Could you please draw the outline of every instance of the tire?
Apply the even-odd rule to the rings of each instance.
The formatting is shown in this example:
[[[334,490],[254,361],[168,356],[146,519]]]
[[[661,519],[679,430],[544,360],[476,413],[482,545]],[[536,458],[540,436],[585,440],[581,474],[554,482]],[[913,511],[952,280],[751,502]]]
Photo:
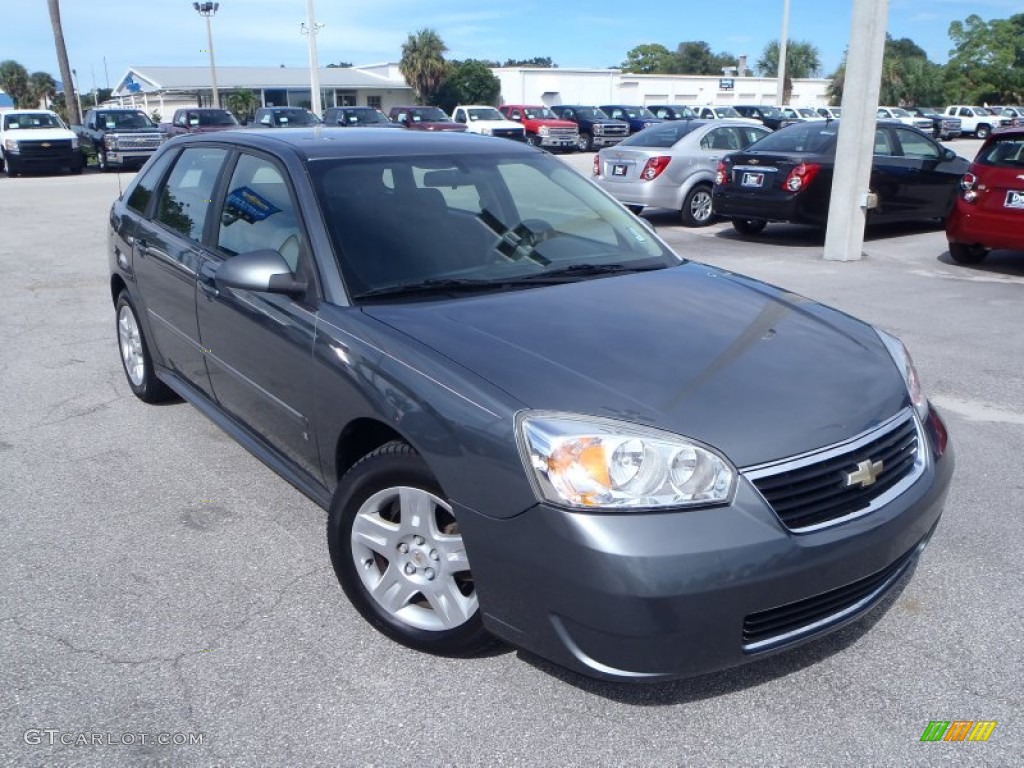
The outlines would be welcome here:
[[[11,178],[15,177],[19,174],[14,168],[10,161],[4,153],[0,157],[0,167],[2,167],[4,173]]]
[[[97,152],[97,162],[98,170],[102,172],[106,172],[110,171],[110,167],[107,158],[106,150],[101,148]]]
[[[977,127],[975,131],[975,137],[979,139],[985,139],[991,134],[991,130],[990,126],[982,124]]]
[[[768,221],[760,219],[755,219],[733,218],[732,223],[735,230],[740,233],[746,235],[756,235],[763,231]]]
[[[174,392],[156,377],[148,345],[142,331],[135,308],[126,291],[122,291],[116,303],[116,329],[122,366],[132,392],[143,402],[154,403],[162,402],[174,398]]]
[[[581,132],[577,142],[577,149],[582,152],[591,151],[593,148],[593,139],[590,134]]]
[[[535,134],[526,133],[526,142],[529,146],[540,148],[541,146],[541,142],[540,137]]]
[[[953,242],[948,242],[950,257],[958,264],[976,264],[981,262],[988,254],[988,249],[976,244],[968,244]]]
[[[327,535],[332,564],[342,588],[358,612],[380,632],[406,647],[438,655],[463,656],[478,652],[495,642],[484,628],[467,556],[451,507],[423,459],[405,442],[391,441],[361,459],[341,479],[329,512]]]
[[[680,213],[680,217],[682,224],[688,227],[703,227],[709,225],[714,219],[712,211],[712,189],[710,185],[704,184],[696,184],[689,191],[684,198]]]

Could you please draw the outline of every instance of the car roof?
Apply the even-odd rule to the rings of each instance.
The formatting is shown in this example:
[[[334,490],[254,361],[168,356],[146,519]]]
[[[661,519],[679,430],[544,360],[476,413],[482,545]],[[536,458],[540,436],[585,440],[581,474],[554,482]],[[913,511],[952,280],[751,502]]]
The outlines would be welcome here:
[[[217,132],[213,134],[197,134],[179,137],[173,141],[178,147],[194,144],[227,144],[258,149],[277,155],[291,154],[307,160],[344,158],[435,155],[446,153],[458,154],[493,154],[496,149],[495,142],[475,134],[458,132],[431,133],[415,131],[383,131],[372,128],[318,126],[309,128],[293,128],[287,131],[268,131],[249,127]],[[514,142],[499,142],[502,153],[536,154],[536,150]]]

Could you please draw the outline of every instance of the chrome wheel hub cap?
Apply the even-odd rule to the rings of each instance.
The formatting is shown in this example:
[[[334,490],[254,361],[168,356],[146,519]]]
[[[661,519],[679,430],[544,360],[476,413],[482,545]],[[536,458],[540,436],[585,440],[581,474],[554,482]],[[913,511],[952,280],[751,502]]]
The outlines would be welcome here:
[[[454,629],[469,620],[477,612],[478,600],[470,573],[468,558],[449,506],[445,501],[427,491],[410,487],[394,487],[375,493],[360,508],[353,523],[351,542],[352,553],[360,579],[372,598],[391,616],[415,628],[437,631]]]
[[[706,192],[700,192],[695,194],[691,202],[691,213],[696,220],[703,222],[710,218],[712,207],[712,201],[711,194]]]
[[[134,314],[128,306],[122,306],[118,319],[118,331],[121,354],[126,372],[131,382],[137,387],[143,384],[145,372],[145,364],[143,352],[141,335]]]

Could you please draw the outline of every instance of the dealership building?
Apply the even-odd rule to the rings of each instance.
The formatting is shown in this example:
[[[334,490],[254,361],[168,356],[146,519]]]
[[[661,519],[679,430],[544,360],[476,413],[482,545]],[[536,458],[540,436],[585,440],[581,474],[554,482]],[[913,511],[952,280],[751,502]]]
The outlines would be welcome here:
[[[666,75],[636,75],[616,69],[528,68],[493,68],[501,84],[501,102],[527,104],[619,104],[638,105],[661,104],[775,104],[777,81],[773,78]],[[131,67],[115,88],[113,96],[118,102],[168,116],[175,108],[211,104],[211,75],[208,67]],[[321,104],[326,107],[354,105],[376,107],[386,112],[392,107],[413,103],[414,95],[395,62],[357,67],[320,69]],[[246,90],[256,93],[261,106],[311,106],[310,69],[299,67],[216,67],[218,90],[222,97],[233,91]],[[827,104],[828,79],[794,79],[791,104],[815,106]]]

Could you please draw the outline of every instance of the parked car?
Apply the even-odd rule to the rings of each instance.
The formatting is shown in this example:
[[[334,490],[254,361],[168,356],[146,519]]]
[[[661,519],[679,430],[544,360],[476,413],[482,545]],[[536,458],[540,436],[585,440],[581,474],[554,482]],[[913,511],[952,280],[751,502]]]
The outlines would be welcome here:
[[[742,117],[756,120],[770,129],[775,130],[797,122],[801,122],[802,118],[785,117],[779,107],[762,105],[733,105],[733,109]]]
[[[996,107],[991,110],[1000,117],[1009,119],[1009,123],[1002,127],[1019,127],[1024,126],[1024,107],[1014,106],[1006,106],[1002,107]]]
[[[392,128],[402,128],[398,124],[391,122],[385,114],[378,109],[370,107],[350,106],[346,107],[332,107],[325,110],[323,118],[324,124],[329,126],[352,127]]]
[[[322,120],[309,110],[301,107],[265,107],[257,109],[254,116],[253,125],[258,127],[273,128],[296,128],[307,127],[321,124]]]
[[[86,111],[83,125],[73,125],[72,129],[78,135],[80,149],[90,157],[95,157],[98,168],[102,171],[108,171],[116,167],[133,168],[141,167],[168,138],[142,109],[99,107]]]
[[[826,107],[818,107],[815,111],[819,117],[827,119],[839,119],[842,111],[840,107],[832,106],[828,106]]]
[[[678,120],[693,119],[698,117],[691,107],[684,105],[672,105],[660,104],[658,105],[650,105],[647,107],[657,118],[665,120]]]
[[[726,119],[745,121],[751,124],[762,124],[759,119],[746,118],[731,106],[701,105],[692,107],[698,118],[707,120]]]
[[[9,176],[15,176],[27,171],[51,172],[66,170],[74,174],[80,174],[84,166],[84,158],[79,149],[79,138],[63,122],[57,114],[48,110],[7,110],[0,113],[0,169]]]
[[[664,121],[657,117],[648,109],[641,106],[619,105],[601,105],[600,108],[609,118],[627,123],[631,134],[636,133]]]
[[[579,141],[579,133],[576,123],[558,118],[548,107],[540,105],[505,104],[498,109],[509,120],[521,123],[524,128],[528,144],[546,149],[574,151]]]
[[[335,572],[355,608],[385,635],[418,650],[468,654],[499,638],[586,675],[635,683],[673,678],[755,661],[828,633],[867,613],[909,575],[939,521],[955,461],[943,422],[925,397],[907,352],[894,336],[787,291],[677,256],[652,230],[563,162],[524,146],[457,135],[295,129],[185,136],[169,143],[129,185],[108,215],[110,283],[118,346],[128,386],[144,402],[177,393],[328,513],[327,542]]]
[[[934,127],[931,118],[917,116],[905,109],[898,107],[891,107],[883,106],[876,109],[876,119],[881,120],[893,120],[897,122],[917,128],[927,133],[932,133]]]
[[[452,117],[455,122],[466,126],[467,132],[520,141],[526,141],[525,128],[519,123],[506,119],[495,107],[484,105],[459,105],[453,110]]]
[[[961,135],[972,135],[980,139],[986,139],[993,130],[1010,125],[1011,119],[994,114],[989,108],[967,105],[953,105],[947,107],[944,114],[951,117],[958,117],[961,121]]]
[[[827,222],[839,122],[820,120],[788,126],[766,137],[743,151],[726,156],[720,164],[713,193],[713,209],[716,214],[731,218],[734,228],[745,235],[760,232],[770,220],[824,226]],[[868,212],[868,223],[942,218],[951,210],[960,179],[969,162],[917,129],[886,120],[877,124],[870,187],[877,195],[879,205]]]
[[[961,190],[946,221],[946,231],[950,255],[957,263],[970,264],[981,262],[992,248],[1024,251],[1024,128],[1013,127],[990,135],[982,145],[961,183]]]
[[[579,135],[577,146],[578,151],[590,151],[594,148],[612,146],[620,142],[629,135],[629,125],[622,121],[610,119],[601,109],[591,106],[569,105],[556,105],[551,107],[552,112],[561,119],[576,123]]]
[[[426,131],[462,132],[466,131],[466,126],[455,123],[441,108],[430,106],[401,106],[390,109],[389,116],[391,121],[403,127],[411,130]]]
[[[906,108],[910,114],[931,120],[932,124],[931,131],[933,137],[942,140],[947,140],[958,138],[961,134],[961,120],[956,117],[941,114],[938,110],[928,107],[911,106]]]
[[[680,211],[681,222],[687,226],[703,226],[712,222],[711,195],[718,163],[726,153],[743,149],[771,132],[766,127],[733,120],[709,120],[668,121],[630,137],[615,147],[603,149],[595,157],[593,171],[595,181],[615,198],[637,213],[646,207],[668,208]]]
[[[817,110],[807,107],[782,106],[780,109],[784,117],[797,120],[826,120],[830,118],[821,114]]]
[[[227,110],[214,108],[184,108],[175,110],[171,121],[159,124],[160,130],[171,136],[192,133],[215,132],[239,127],[239,122],[232,113]]]

